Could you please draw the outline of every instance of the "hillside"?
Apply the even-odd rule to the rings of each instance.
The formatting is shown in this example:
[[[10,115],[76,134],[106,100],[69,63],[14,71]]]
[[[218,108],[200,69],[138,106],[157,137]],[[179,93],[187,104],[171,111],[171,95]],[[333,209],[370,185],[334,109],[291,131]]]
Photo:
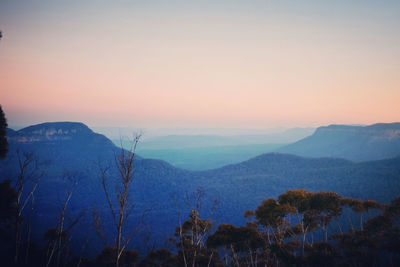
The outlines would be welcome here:
[[[158,159],[166,161],[176,167],[196,171],[214,169],[230,164],[238,163],[244,161],[261,154],[274,151],[278,148],[284,146],[281,144],[250,144],[246,145],[237,145],[200,147],[190,148],[164,149],[141,149],[139,146],[138,153],[141,157]]]
[[[267,196],[275,197],[288,189],[302,188],[312,191],[334,191],[342,195],[364,199],[375,199],[386,203],[400,192],[400,157],[385,160],[355,163],[344,159],[324,158],[305,158],[293,155],[270,153],[262,155],[241,163],[227,166],[214,170],[199,173],[200,177],[213,181],[213,187],[218,189],[222,196],[235,196],[234,200],[249,207],[255,199],[259,202]]]
[[[91,216],[91,210],[95,207],[107,216],[108,209],[99,177],[99,166],[106,168],[113,165],[116,155],[121,150],[113,145],[111,141],[104,136],[93,132],[86,125],[79,123],[63,122],[61,123],[45,123],[32,126],[16,131],[8,131],[9,152],[6,158],[0,161],[0,180],[8,179],[15,180],[19,172],[17,153],[18,150],[22,159],[25,152],[33,152],[38,161],[38,168],[45,171],[45,176],[41,179],[36,198],[37,213],[33,220],[34,234],[38,240],[47,229],[55,226],[65,188],[64,176],[72,173],[78,176],[79,184],[74,193],[69,206],[69,216],[73,218],[83,210],[87,213],[82,220],[82,224],[75,234],[82,237],[73,240],[79,248],[83,238],[89,237],[93,246],[88,254],[95,255],[102,247],[93,228],[93,222]],[[175,192],[178,196],[182,194],[183,187],[178,185],[190,185],[188,172],[177,169],[163,161],[136,157],[135,164],[135,179],[131,186],[130,199],[136,203],[134,214],[128,222],[133,228],[145,210],[151,209],[152,213],[146,216],[146,223],[156,229],[161,229],[152,237],[157,240],[166,240],[165,232],[173,232],[176,222],[176,209],[172,204],[171,194]],[[109,171],[109,180],[111,191],[115,189],[118,177],[116,168],[112,167]],[[105,219],[105,229],[112,229],[111,218]],[[139,243],[145,238],[145,233],[140,233],[137,239]],[[184,189],[190,191],[195,189],[189,186]],[[37,166],[31,166],[29,173]],[[83,234],[80,229],[85,229]],[[85,233],[89,229],[93,230]]]
[[[314,134],[301,140],[278,149],[276,152],[292,154],[308,157],[332,157],[343,158],[355,161],[377,160],[395,157],[400,155],[400,123],[380,123],[367,126],[359,126],[333,125],[317,128]]]
[[[145,219],[146,230],[138,234],[133,245],[139,249],[151,231],[151,240],[160,245],[171,236],[178,222],[178,210],[184,215],[188,214],[189,209],[184,203],[185,196],[201,187],[207,194],[202,210],[209,211],[214,199],[218,199],[219,205],[214,217],[217,224],[227,222],[237,224],[244,223],[243,214],[246,209],[255,209],[262,199],[277,196],[288,189],[301,188],[312,191],[333,190],[344,196],[388,202],[400,192],[400,157],[386,160],[357,163],[342,159],[324,158],[317,159],[273,153],[261,155],[241,163],[229,165],[218,169],[194,172],[176,168],[161,160],[146,159],[138,157],[135,162],[135,178],[131,186],[130,198],[136,205],[129,222],[132,227],[138,223],[144,211],[150,210]],[[60,205],[60,198],[65,188],[62,178],[65,172],[79,173],[80,181],[71,201],[69,212],[72,218],[82,210],[87,210],[73,241],[78,243],[87,236],[97,245],[92,247],[91,255],[95,255],[102,247],[94,231],[90,212],[95,206],[107,215],[107,207],[99,179],[99,165],[108,166],[114,161],[114,155],[120,150],[105,137],[93,132],[83,124],[75,123],[47,123],[30,127],[14,132],[10,131],[10,151],[6,159],[0,161],[0,178],[5,179],[14,179],[18,173],[18,165],[15,151],[33,151],[40,161],[40,167],[46,171],[46,175],[41,181],[37,197],[37,211],[34,223],[36,237],[40,237],[45,230],[55,225]],[[118,179],[115,168],[110,168],[110,188],[115,188],[115,183]],[[112,224],[109,217],[106,226]]]

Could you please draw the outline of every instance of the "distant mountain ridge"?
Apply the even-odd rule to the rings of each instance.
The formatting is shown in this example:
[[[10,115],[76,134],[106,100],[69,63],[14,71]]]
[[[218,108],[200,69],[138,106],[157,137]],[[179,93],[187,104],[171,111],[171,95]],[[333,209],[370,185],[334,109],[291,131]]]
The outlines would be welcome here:
[[[143,141],[140,145],[140,149],[171,149],[194,148],[208,147],[225,146],[251,145],[256,144],[286,144],[297,141],[312,134],[315,130],[314,128],[291,128],[278,133],[260,134],[230,135],[222,136],[224,135],[168,135],[150,138]],[[114,140],[114,143],[118,146],[120,140]]]
[[[139,148],[137,151],[139,155],[145,158],[150,158],[163,160],[168,162],[178,168],[195,171],[199,171],[219,168],[226,165],[238,163],[249,159],[264,153],[271,152],[284,145],[280,144],[251,144],[249,145],[212,146],[208,147],[187,148],[167,149],[150,149],[144,150]]]
[[[278,149],[277,152],[309,157],[326,157],[343,158],[355,161],[360,161],[377,160],[395,157],[400,155],[400,122],[393,123],[379,123],[367,126],[331,125],[317,128],[314,134],[301,140]]]
[[[273,133],[233,135],[168,135],[148,138],[143,140],[139,145],[137,150],[138,154],[146,158],[151,158],[164,160],[176,167],[191,170],[198,171],[218,168],[230,164],[238,163],[264,153],[272,152],[281,147],[289,143],[297,141],[305,137],[310,135],[314,132],[315,128],[293,128]],[[112,140],[116,146],[129,147],[129,142],[125,142],[120,139]]]

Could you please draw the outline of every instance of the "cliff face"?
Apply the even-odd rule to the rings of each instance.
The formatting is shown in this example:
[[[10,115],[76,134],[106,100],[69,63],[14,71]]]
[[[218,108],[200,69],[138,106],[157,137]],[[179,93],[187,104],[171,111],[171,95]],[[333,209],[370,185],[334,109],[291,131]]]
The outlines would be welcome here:
[[[7,132],[7,137],[11,148],[21,148],[23,151],[25,146],[26,148],[40,146],[44,144],[49,144],[53,147],[61,146],[65,148],[71,147],[80,148],[80,146],[84,152],[85,147],[95,147],[111,149],[115,149],[114,144],[109,139],[102,135],[94,132],[87,126],[85,124],[76,122],[52,122],[50,123],[43,123],[27,127],[17,131],[9,130]],[[31,151],[34,148],[30,148]]]
[[[400,123],[380,123],[368,126],[358,126],[332,125],[318,128],[313,135],[282,148],[279,152],[311,157],[337,157],[344,158],[356,161],[375,160],[394,157],[400,155]]]
[[[368,136],[374,139],[383,139],[387,140],[398,139],[400,138],[400,123],[378,123],[380,124],[375,124],[368,126],[355,126],[337,125],[333,125],[321,127],[317,128],[314,134],[315,136],[320,135],[335,135],[340,136],[338,135],[357,136]]]
[[[18,131],[12,131],[8,132],[9,137],[8,137],[10,141],[14,141],[22,143],[42,142],[49,141],[60,141],[71,140],[75,138],[80,138],[83,136],[88,136],[96,134],[92,131],[85,125],[81,123],[71,122],[58,122],[54,123],[46,123],[30,126],[22,129]]]

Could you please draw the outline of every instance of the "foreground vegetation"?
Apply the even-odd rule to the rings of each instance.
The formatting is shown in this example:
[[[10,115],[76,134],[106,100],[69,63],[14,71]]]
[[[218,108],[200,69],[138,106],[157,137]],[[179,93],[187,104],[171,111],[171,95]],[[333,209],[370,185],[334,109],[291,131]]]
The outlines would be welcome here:
[[[214,225],[212,217],[202,218],[198,208],[204,195],[200,190],[194,194],[195,204],[186,221],[181,222],[179,217],[175,233],[169,242],[174,245],[173,249],[151,249],[147,255],[141,255],[136,251],[108,245],[96,258],[90,259],[71,254],[69,244],[69,229],[58,226],[47,231],[43,238],[43,247],[13,234],[29,217],[17,217],[18,205],[18,195],[8,181],[0,183],[1,211],[1,245],[3,266],[116,266],[116,253],[120,252],[118,266],[340,266],[400,266],[400,198],[394,199],[388,206],[372,200],[363,201],[356,199],[342,197],[333,192],[308,192],[302,189],[290,190],[282,194],[276,199],[266,199],[253,211],[246,211],[244,215],[248,220],[247,225],[239,226],[228,224]],[[16,258],[18,251],[20,255]]]

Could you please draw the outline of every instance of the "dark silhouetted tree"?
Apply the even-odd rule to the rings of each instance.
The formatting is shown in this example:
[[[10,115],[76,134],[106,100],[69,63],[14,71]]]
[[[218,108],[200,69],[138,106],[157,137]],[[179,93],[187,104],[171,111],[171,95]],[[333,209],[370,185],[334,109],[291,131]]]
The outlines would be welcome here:
[[[265,244],[264,241],[257,230],[257,226],[251,223],[247,223],[246,226],[238,227],[228,224],[219,225],[218,230],[207,238],[207,247],[212,248],[222,248],[229,253],[230,261],[227,255],[224,255],[224,259],[225,265],[248,266],[257,266],[258,262],[258,254],[263,248]]]
[[[6,134],[6,130],[8,125],[7,122],[5,115],[2,109],[1,104],[0,106],[0,159],[5,157],[8,151],[8,144]],[[0,38],[1,36],[1,31],[0,33]]]
[[[153,251],[152,251],[137,265],[140,267],[152,267],[169,266],[173,267],[178,265],[177,258],[172,255],[172,253],[167,249],[164,248]]]
[[[115,256],[117,252],[117,251],[116,247],[112,246],[108,246],[96,257],[95,262],[95,266],[103,267],[110,267],[115,266]],[[119,265],[122,266],[127,267],[131,267],[136,266],[136,262],[138,261],[139,257],[139,255],[137,251],[133,250],[124,250],[121,254],[120,258],[119,259]]]

